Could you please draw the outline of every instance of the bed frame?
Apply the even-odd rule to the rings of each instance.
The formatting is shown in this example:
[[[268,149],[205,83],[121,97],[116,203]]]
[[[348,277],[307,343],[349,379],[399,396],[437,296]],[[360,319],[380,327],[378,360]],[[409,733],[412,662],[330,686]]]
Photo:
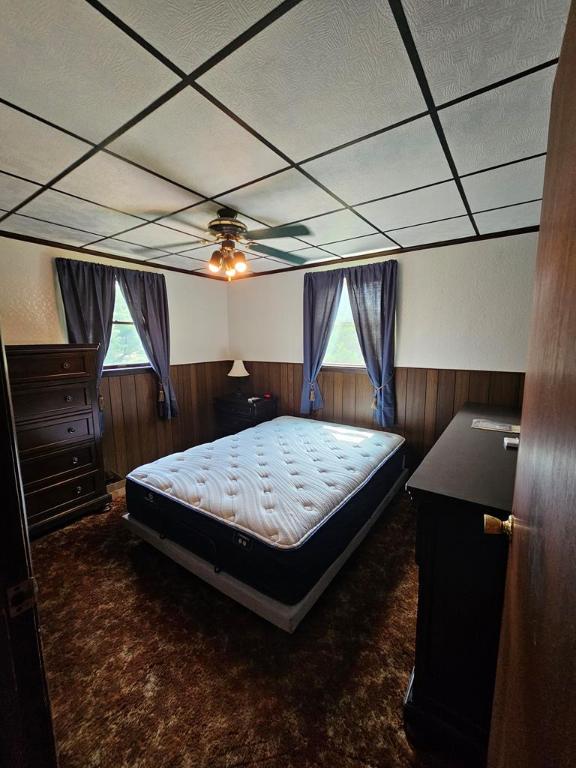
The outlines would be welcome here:
[[[286,632],[293,633],[299,624],[320,597],[335,576],[366,536],[377,521],[381,514],[405,483],[409,474],[408,469],[403,469],[393,485],[363,526],[351,540],[346,548],[328,568],[301,601],[293,605],[288,605],[273,599],[223,571],[216,572],[212,564],[168,538],[162,538],[158,532],[133,518],[128,514],[123,516],[124,522],[131,532],[198,577],[242,605]]]

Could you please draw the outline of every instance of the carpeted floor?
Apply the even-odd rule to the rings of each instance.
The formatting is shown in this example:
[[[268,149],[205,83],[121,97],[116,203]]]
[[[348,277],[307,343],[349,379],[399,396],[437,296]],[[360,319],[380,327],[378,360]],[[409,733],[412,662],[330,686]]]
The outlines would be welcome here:
[[[45,652],[62,768],[344,768],[413,768],[420,765],[406,741],[402,727],[402,700],[413,661],[416,603],[416,571],[413,559],[415,516],[405,496],[399,496],[293,636],[285,634],[222,595],[130,535],[120,522],[124,501],[116,501],[111,512],[90,517],[33,543],[33,556],[39,588]]]

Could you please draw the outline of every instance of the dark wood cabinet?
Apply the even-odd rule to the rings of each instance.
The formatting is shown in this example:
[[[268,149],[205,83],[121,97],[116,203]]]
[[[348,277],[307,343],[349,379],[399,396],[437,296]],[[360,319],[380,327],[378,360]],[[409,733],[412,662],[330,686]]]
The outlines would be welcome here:
[[[17,438],[30,535],[37,535],[106,505],[110,498],[106,491],[101,445],[100,415],[96,387],[96,345],[35,345],[31,346],[10,346],[6,348],[12,399],[17,431]]]
[[[509,540],[505,535],[487,535],[484,531],[484,514],[505,520],[511,512],[516,464],[516,451],[505,450],[503,444],[506,433],[470,428],[473,418],[486,418],[518,424],[520,417],[518,410],[467,404],[455,417],[408,482],[407,487],[417,509],[417,531],[416,558],[419,569],[419,589],[415,665],[405,702],[405,723],[408,736],[416,746],[455,754],[464,752],[471,766],[484,764],[488,740],[497,658]]]
[[[217,438],[236,433],[243,430],[274,418],[277,416],[278,399],[274,396],[267,398],[262,397],[252,402],[245,396],[230,395],[214,398],[216,436]]]

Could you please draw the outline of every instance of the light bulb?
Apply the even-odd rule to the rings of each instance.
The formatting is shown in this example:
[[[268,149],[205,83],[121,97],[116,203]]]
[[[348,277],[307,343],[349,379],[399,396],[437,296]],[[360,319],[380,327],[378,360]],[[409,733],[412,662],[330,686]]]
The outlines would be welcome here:
[[[218,250],[212,253],[212,255],[209,261],[208,267],[211,272],[216,273],[220,271],[222,267],[222,251]]]
[[[237,273],[244,273],[247,268],[246,260],[244,255],[241,251],[236,251],[234,257],[234,267]]]
[[[234,267],[230,267],[225,270],[225,272],[226,276],[231,277],[232,277],[236,274],[236,270]]]

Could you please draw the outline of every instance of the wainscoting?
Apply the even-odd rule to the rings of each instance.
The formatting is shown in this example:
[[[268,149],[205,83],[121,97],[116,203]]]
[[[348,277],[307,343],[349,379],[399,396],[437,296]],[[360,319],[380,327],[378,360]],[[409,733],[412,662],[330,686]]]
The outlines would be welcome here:
[[[405,436],[410,446],[414,461],[419,461],[431,447],[454,415],[466,401],[521,407],[525,374],[504,372],[445,370],[416,368],[396,368],[397,424],[392,430]],[[316,413],[316,417],[323,420],[373,428],[372,399],[373,391],[366,373],[359,369],[323,368],[319,378],[319,383],[324,399],[324,408]],[[247,362],[246,367],[251,373],[251,389],[260,392],[268,390],[280,396],[280,414],[298,415],[302,382],[302,364]]]
[[[213,362],[171,366],[171,372],[180,408],[179,416],[168,422],[159,420],[156,410],[156,384],[154,375],[148,372],[104,377],[101,389],[104,400],[104,425],[103,444],[106,469],[122,477],[134,467],[171,453],[213,439],[213,398],[235,388],[226,375],[230,367],[230,361]],[[410,446],[414,464],[423,457],[465,401],[520,407],[522,401],[524,373],[447,370],[412,368],[397,368],[396,376],[398,423],[392,430],[405,436]],[[372,428],[372,389],[366,373],[361,370],[331,369],[325,368],[318,379],[326,405],[315,415],[319,419]],[[279,414],[299,415],[303,365],[289,363],[245,362],[251,376],[246,389],[255,393],[272,392],[279,396]]]
[[[160,420],[157,414],[157,388],[155,374],[148,372],[106,376],[102,379],[101,392],[104,402],[104,425],[103,440],[104,462],[107,471],[123,477],[135,467],[169,454],[213,439],[212,398],[232,388],[226,375],[231,363],[223,361],[171,366],[171,375],[179,406],[179,416],[169,421]]]

